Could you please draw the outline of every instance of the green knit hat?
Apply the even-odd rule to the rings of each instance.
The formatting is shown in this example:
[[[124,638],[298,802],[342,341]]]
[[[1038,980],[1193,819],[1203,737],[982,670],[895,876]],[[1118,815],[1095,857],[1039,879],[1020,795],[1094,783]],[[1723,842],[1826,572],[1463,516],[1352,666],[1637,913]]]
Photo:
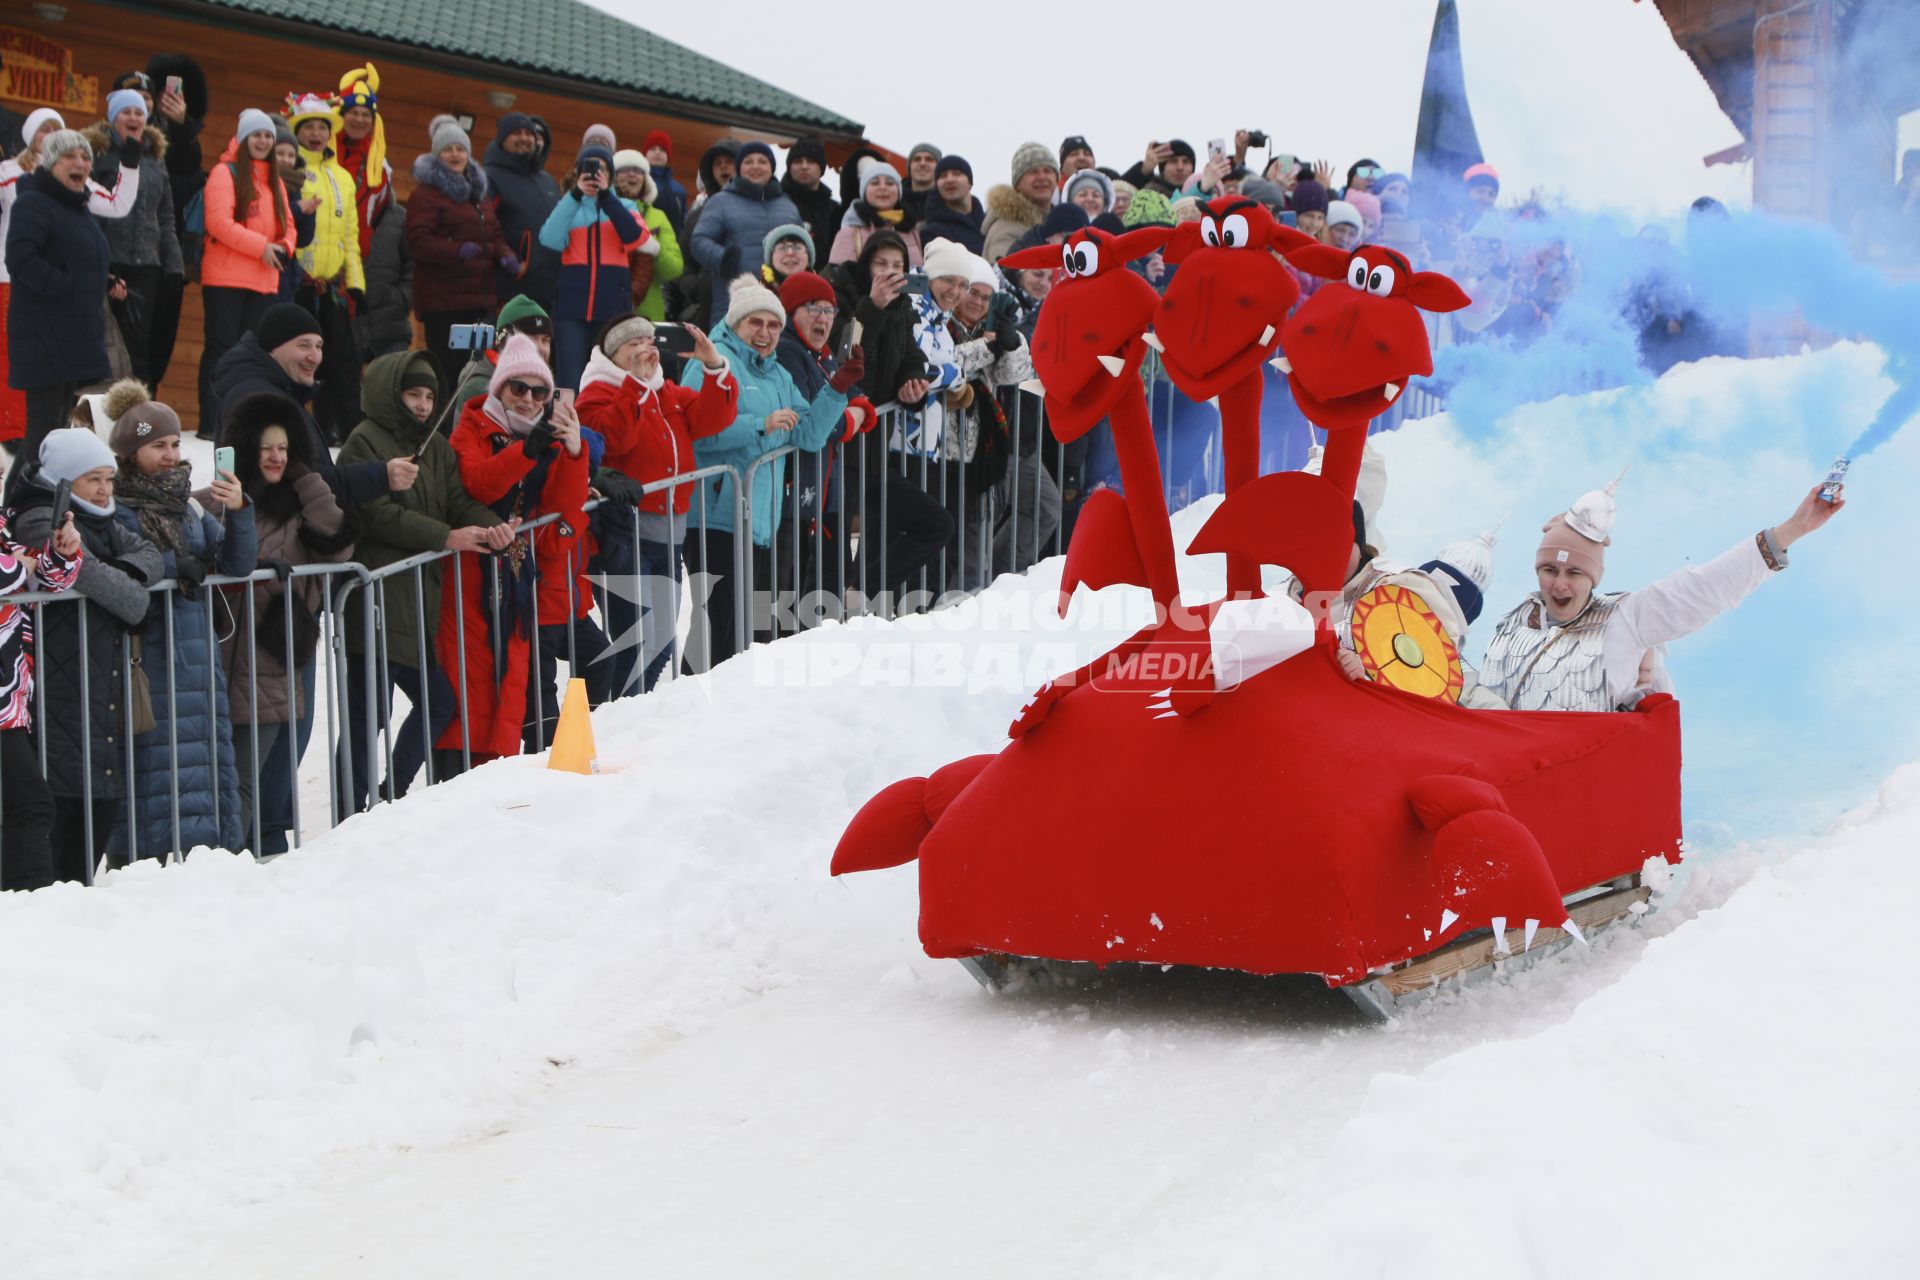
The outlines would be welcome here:
[[[808,270],[812,270],[817,258],[816,248],[811,235],[806,227],[796,224],[784,224],[774,228],[763,237],[762,248],[763,261],[770,263],[773,249],[780,241],[794,239],[803,243],[808,253]]]
[[[1145,225],[1171,225],[1175,222],[1171,203],[1165,195],[1151,188],[1142,188],[1136,192],[1122,218],[1123,225],[1129,228]]]
[[[515,297],[502,306],[497,316],[496,327],[499,331],[552,332],[551,317],[535,300],[523,294]],[[524,330],[519,329],[520,322],[535,318],[543,323]]]

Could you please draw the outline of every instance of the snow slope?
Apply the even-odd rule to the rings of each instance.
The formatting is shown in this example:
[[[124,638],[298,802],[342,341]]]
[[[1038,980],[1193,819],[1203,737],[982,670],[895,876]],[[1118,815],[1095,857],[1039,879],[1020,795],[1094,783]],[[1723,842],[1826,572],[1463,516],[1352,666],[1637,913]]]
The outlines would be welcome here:
[[[1905,853],[1920,835],[1920,770],[1903,771],[1847,826],[1794,852],[1721,846],[1687,866],[1644,926],[1376,1030],[1315,985],[1189,974],[1121,974],[1083,990],[989,999],[956,966],[919,955],[912,869],[829,881],[826,859],[851,810],[886,782],[995,745],[1031,685],[1133,631],[1139,605],[1120,590],[1081,603],[1071,627],[1051,618],[1056,563],[946,614],[816,631],[596,716],[603,776],[584,779],[509,760],[352,821],[300,854],[262,866],[216,853],[112,874],[101,887],[1,897],[0,1003],[0,1271],[8,1275],[360,1275],[1028,1273],[1583,1274],[1631,1268],[1800,1275],[1828,1257],[1865,1275],[1912,1271],[1913,1251],[1896,1234],[1914,1187],[1913,1022],[1899,1013],[1900,909],[1920,878]],[[1760,379],[1777,394],[1861,377],[1858,350],[1666,379],[1635,411],[1659,413]],[[1443,423],[1403,432],[1388,509],[1406,517],[1466,473]],[[1738,736],[1745,707],[1689,717],[1689,741]],[[1184,564],[1189,590],[1218,588],[1217,564]],[[1583,396],[1540,431],[1604,414]],[[1492,466],[1515,466],[1540,440],[1499,444]]]

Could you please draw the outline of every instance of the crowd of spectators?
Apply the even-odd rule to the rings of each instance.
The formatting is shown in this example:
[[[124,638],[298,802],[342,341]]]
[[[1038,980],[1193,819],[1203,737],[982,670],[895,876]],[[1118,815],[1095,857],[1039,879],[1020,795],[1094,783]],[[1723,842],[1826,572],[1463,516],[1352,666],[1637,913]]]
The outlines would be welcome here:
[[[331,618],[347,661],[334,800],[346,813],[492,757],[536,749],[552,736],[563,657],[597,703],[645,692],[667,675],[682,577],[704,572],[710,587],[685,660],[690,671],[723,659],[768,622],[740,588],[794,580],[885,599],[931,577],[967,590],[1061,545],[1086,494],[1106,482],[1098,432],[1067,454],[1043,434],[1027,344],[1056,272],[999,270],[998,257],[1096,225],[1111,231],[1198,219],[1203,199],[1236,192],[1340,248],[1372,239],[1478,283],[1467,335],[1516,341],[1546,323],[1570,266],[1505,251],[1499,173],[1481,164],[1422,204],[1407,178],[1364,158],[1344,171],[1277,152],[1246,130],[1206,150],[1169,138],[1107,165],[1085,136],[1019,144],[980,194],[972,160],[920,142],[902,158],[861,146],[831,169],[820,141],[801,137],[780,156],[763,141],[719,141],[678,171],[672,137],[656,130],[632,145],[601,124],[562,141],[537,117],[509,110],[482,151],[453,117],[436,118],[415,157],[385,130],[373,66],[228,122],[207,120],[205,79],[189,57],[168,54],[115,80],[104,117],[79,132],[53,111],[35,112],[1,175],[7,374],[0,429],[10,454],[0,589],[77,593],[92,608],[0,606],[0,656],[13,680],[1,729],[7,887],[79,877],[95,864],[211,845],[278,853],[294,831],[299,775],[329,683],[320,648]],[[195,490],[177,413],[152,395],[168,372],[187,281],[198,281],[204,319],[197,435],[222,447],[211,483]],[[365,590],[336,590],[320,570],[350,561],[378,575]],[[1132,267],[1163,289],[1175,270],[1156,255]],[[392,181],[396,161],[413,177],[404,202]]]

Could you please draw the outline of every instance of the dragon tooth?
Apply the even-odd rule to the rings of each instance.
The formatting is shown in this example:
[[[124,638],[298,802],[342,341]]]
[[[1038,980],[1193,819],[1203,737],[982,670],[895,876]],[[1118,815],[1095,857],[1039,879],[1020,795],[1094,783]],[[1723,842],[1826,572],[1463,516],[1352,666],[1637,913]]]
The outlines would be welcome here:
[[[1119,377],[1124,369],[1124,362],[1117,357],[1106,354],[1096,356],[1097,361],[1108,371],[1111,376]]]
[[[1164,345],[1155,332],[1148,330],[1141,335],[1143,342],[1155,351],[1164,353]]]
[[[1561,930],[1569,935],[1583,947],[1589,946],[1582,932],[1570,916],[1566,921],[1559,926]]]
[[[1257,344],[1256,345],[1264,347],[1273,340],[1276,335],[1277,331],[1273,325],[1268,324],[1265,328]]]
[[[1037,395],[1044,396],[1046,390],[1038,378],[1029,378],[1019,384],[1021,390]]]
[[[1383,393],[1386,400],[1390,403],[1397,398],[1402,389],[1400,385],[1392,382],[1389,382],[1383,385]]]
[[[1450,909],[1443,909],[1443,913],[1438,931],[1444,934],[1460,916]]]
[[[1494,916],[1491,921],[1494,940],[1494,948],[1495,954],[1510,954],[1510,949],[1507,942],[1506,931],[1506,916]]]
[[[1285,374],[1292,374],[1292,369],[1290,359],[1284,355],[1280,355],[1269,362],[1279,371]]]
[[[1530,918],[1525,921],[1525,929],[1523,945],[1523,951],[1529,951],[1539,925],[1538,919]]]

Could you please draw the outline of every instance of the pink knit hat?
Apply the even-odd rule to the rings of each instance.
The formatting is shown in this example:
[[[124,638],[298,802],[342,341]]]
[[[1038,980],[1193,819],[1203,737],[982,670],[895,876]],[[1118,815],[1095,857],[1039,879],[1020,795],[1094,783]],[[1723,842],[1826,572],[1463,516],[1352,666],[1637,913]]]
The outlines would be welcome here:
[[[1544,535],[1536,555],[1536,567],[1552,564],[1578,568],[1587,574],[1597,587],[1603,575],[1605,566],[1605,549],[1609,542],[1597,542],[1570,528],[1564,515],[1558,515],[1542,528]]]
[[[554,378],[533,340],[524,334],[515,333],[505,344],[488,385],[489,393],[497,397],[508,379],[516,379],[528,383],[538,383],[551,388],[555,385]]]

